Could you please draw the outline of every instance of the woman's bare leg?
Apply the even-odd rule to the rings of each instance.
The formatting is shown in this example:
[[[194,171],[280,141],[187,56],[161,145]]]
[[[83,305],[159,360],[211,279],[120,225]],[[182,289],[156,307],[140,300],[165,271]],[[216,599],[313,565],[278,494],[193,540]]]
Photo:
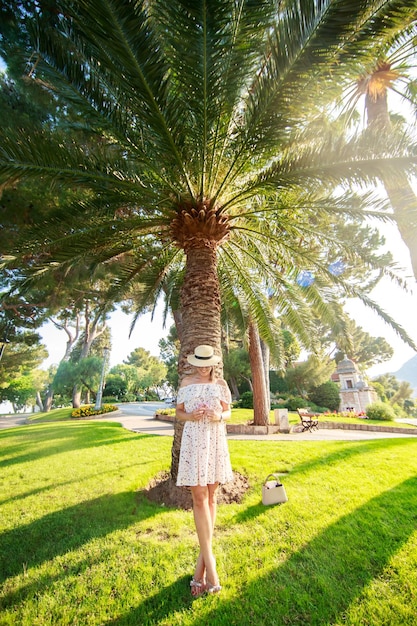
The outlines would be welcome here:
[[[208,485],[208,501],[210,512],[211,521],[212,527],[212,533],[214,533],[214,529],[216,517],[217,507],[217,491],[218,483],[214,483],[216,484]],[[195,569],[194,579],[197,581],[205,581],[205,565],[202,553],[200,550],[197,561]]]
[[[210,514],[212,531],[212,537],[213,537],[217,508],[217,491],[218,483],[212,485],[208,485],[208,502]],[[203,584],[203,589],[205,585],[205,580],[206,568],[202,552],[200,549],[196,564],[194,576],[194,580]],[[202,587],[194,587],[192,590],[192,595],[199,596],[202,592]],[[216,582],[218,580],[216,574]]]
[[[213,539],[217,510],[217,493],[218,483],[208,485],[209,495],[208,493],[209,500],[209,504],[210,514],[212,526],[212,537]],[[214,559],[215,571],[213,579],[207,574],[207,581],[212,585],[218,585],[219,583],[218,575],[217,574],[216,562]]]
[[[215,519],[216,508],[213,501],[213,496],[209,497],[210,491],[215,492],[215,488],[210,490],[210,486],[196,486],[191,488],[193,500],[193,507],[194,517],[200,548],[200,554],[197,563],[197,567],[202,563],[205,567],[207,579],[212,584],[218,584],[215,560],[212,550],[213,526],[213,519]]]
[[[215,525],[217,510],[217,493],[218,483],[208,485],[209,493],[209,505],[212,524],[212,531],[214,534],[214,529]]]

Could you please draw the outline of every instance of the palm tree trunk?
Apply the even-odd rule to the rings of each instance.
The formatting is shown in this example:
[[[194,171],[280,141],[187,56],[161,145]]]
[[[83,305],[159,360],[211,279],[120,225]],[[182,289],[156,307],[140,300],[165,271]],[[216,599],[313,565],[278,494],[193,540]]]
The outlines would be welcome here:
[[[386,176],[382,176],[382,181],[391,204],[401,238],[409,250],[412,268],[415,279],[417,280],[417,200],[414,192],[405,174],[399,180],[397,176],[395,182]],[[388,108],[387,89],[385,88],[372,97],[367,93],[365,100],[368,127],[376,133],[382,132],[386,133],[391,127],[391,122]]]
[[[395,185],[391,184],[383,177],[383,183],[393,209],[398,229],[402,239],[409,251],[412,268],[415,279],[417,280],[417,199],[405,175],[403,175],[403,180]]]
[[[192,352],[197,345],[206,343],[213,346],[216,354],[221,355],[221,323],[220,318],[221,304],[219,283],[217,273],[216,250],[209,247],[192,248],[187,251],[186,271],[181,294],[182,327],[181,348],[179,363],[179,373],[183,375],[187,369],[186,356]]]
[[[186,250],[186,270],[181,293],[181,349],[179,357],[179,375],[180,379],[190,370],[185,357],[192,352],[197,345],[206,344],[213,346],[215,353],[221,356],[221,323],[220,318],[221,304],[219,283],[217,273],[217,263],[215,246],[191,247]],[[174,436],[171,454],[171,479],[175,484],[177,475],[183,423],[175,422]],[[221,375],[221,367],[216,374]]]
[[[260,338],[256,325],[252,322],[249,323],[249,356],[252,375],[253,391],[254,413],[254,424],[264,426],[269,424],[269,408],[267,405],[267,397],[263,362]]]

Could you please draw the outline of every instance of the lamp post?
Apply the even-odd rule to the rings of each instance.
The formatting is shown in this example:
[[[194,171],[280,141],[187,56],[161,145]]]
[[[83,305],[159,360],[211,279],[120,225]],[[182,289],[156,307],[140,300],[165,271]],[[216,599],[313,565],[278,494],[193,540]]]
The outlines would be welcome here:
[[[104,383],[106,363],[108,355],[110,351],[108,347],[103,347],[103,361],[100,381],[98,390],[97,392],[95,405],[94,410],[100,410],[102,405],[102,395]]]

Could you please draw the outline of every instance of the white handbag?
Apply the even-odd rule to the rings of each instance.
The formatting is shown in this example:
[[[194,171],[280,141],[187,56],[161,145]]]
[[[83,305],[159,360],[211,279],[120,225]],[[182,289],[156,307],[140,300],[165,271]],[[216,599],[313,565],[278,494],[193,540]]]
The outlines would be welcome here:
[[[288,498],[286,493],[285,488],[281,482],[277,474],[269,474],[266,479],[262,487],[262,503],[265,505],[269,505],[288,502]]]

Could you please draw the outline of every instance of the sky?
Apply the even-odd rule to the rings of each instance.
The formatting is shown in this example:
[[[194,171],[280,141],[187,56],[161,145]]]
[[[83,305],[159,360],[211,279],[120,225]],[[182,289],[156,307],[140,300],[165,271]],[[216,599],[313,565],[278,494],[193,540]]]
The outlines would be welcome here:
[[[142,316],[137,320],[135,327],[129,338],[130,328],[133,316],[124,314],[120,309],[110,315],[107,325],[111,328],[112,345],[110,359],[110,366],[121,364],[133,350],[139,347],[146,349],[154,356],[160,357],[158,342],[162,338],[167,337],[172,321],[169,317],[165,327],[163,321],[163,305],[157,307],[153,317],[150,313]],[[50,323],[38,330],[49,353],[49,357],[42,365],[43,369],[52,364],[59,363],[65,351],[66,335],[63,331],[58,330]]]
[[[402,276],[407,279],[410,287],[410,291],[405,291],[383,278],[370,295],[395,321],[401,325],[413,341],[417,344],[417,284],[413,277],[409,253],[394,224],[387,228],[379,227],[386,237],[389,249],[398,265],[403,268]],[[367,332],[372,336],[385,338],[394,350],[392,359],[369,369],[367,373],[371,376],[376,376],[388,372],[395,372],[407,361],[416,355],[415,351],[401,340],[395,331],[370,309],[356,300],[350,300],[345,307],[346,312]]]

